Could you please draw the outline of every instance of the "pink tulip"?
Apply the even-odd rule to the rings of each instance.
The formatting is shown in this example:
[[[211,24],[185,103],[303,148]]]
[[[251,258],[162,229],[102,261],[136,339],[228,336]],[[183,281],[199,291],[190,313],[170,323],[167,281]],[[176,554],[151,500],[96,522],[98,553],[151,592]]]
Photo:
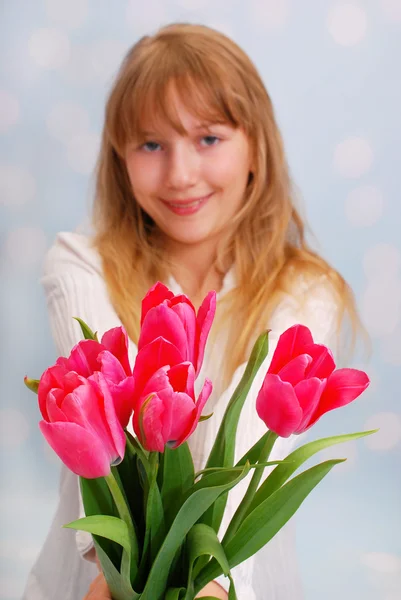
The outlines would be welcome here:
[[[284,332],[280,337],[269,368],[256,401],[256,408],[259,416],[265,423],[268,428],[282,437],[288,437],[293,434],[300,434],[309,428],[326,412],[345,405],[356,399],[369,386],[369,378],[363,371],[346,368],[337,370],[331,350],[323,345],[314,343],[310,329],[301,325],[295,325]]]
[[[199,421],[204,406],[212,391],[212,384],[207,378],[197,401],[195,401],[194,385],[195,377],[195,371],[193,366],[189,361],[171,367],[165,366],[157,370],[150,378],[145,386],[134,415],[133,423],[136,434],[146,449],[150,451],[163,452],[166,444],[173,448],[177,447],[188,439],[195,429]]]
[[[110,471],[110,466],[119,463],[123,459],[125,450],[125,435],[116,412],[112,395],[105,377],[99,371],[90,376],[88,380],[74,372],[68,372],[63,375],[58,371],[53,377],[60,377],[58,381],[59,385],[48,392],[44,400],[42,413],[45,418],[39,424],[41,431],[49,444],[68,468],[78,475],[87,478],[95,478],[108,475]]]
[[[126,428],[132,411],[132,407],[134,387],[134,382],[128,356],[128,337],[123,327],[117,327],[106,332],[103,336],[100,343],[93,340],[82,340],[72,350],[68,358],[61,357],[57,359],[56,364],[45,371],[40,380],[38,395],[40,409],[45,420],[48,419],[46,405],[48,393],[54,388],[62,388],[66,394],[70,391],[68,373],[75,373],[86,379],[98,371],[102,373],[107,381],[112,395],[118,417],[122,426]]]
[[[156,339],[162,337],[176,347],[180,355],[180,362],[190,361],[194,366],[196,376],[198,375],[202,365],[206,343],[216,310],[216,293],[212,291],[205,298],[197,314],[193,305],[185,295],[175,295],[162,283],[158,282],[147,294],[142,303],[141,332],[138,344],[139,352],[147,345]]]

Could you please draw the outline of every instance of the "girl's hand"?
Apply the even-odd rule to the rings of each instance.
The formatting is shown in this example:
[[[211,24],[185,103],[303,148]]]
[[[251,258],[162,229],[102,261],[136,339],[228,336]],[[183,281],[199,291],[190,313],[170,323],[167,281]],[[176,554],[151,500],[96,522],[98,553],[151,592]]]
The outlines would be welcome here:
[[[92,583],[90,586],[88,593],[83,600],[112,600],[106,581],[102,573],[100,573]],[[197,598],[200,598],[208,596],[213,596],[216,598],[223,600],[228,600],[227,594],[221,586],[215,582],[211,582],[198,594]]]
[[[223,600],[228,600],[228,596],[226,592],[220,585],[213,581],[208,584],[203,590],[201,590],[196,598],[200,598],[210,596]]]
[[[101,572],[91,584],[88,593],[83,600],[112,600],[106,581],[102,573]]]

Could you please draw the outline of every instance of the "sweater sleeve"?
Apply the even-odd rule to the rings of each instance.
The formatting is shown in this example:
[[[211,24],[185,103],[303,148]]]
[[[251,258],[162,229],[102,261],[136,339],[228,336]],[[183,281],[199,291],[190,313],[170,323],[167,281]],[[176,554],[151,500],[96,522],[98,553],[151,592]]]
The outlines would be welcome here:
[[[63,356],[68,356],[71,350],[82,338],[80,327],[73,317],[78,317],[82,319],[95,331],[99,332],[99,337],[108,329],[121,325],[119,319],[110,302],[102,273],[100,258],[85,236],[71,233],[60,233],[57,237],[55,242],[48,252],[45,260],[43,274],[41,281],[46,297],[51,330],[58,355]],[[91,535],[85,532],[79,531],[75,534],[78,550],[83,556],[92,548],[93,544]],[[76,486],[80,509],[80,517],[84,516],[78,478]],[[130,345],[130,359],[135,353],[135,347]]]

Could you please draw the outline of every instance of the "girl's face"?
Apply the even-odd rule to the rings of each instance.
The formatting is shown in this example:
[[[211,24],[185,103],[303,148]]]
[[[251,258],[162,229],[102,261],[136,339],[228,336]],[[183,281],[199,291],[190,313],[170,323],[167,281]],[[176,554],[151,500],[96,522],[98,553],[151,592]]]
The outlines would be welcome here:
[[[145,143],[128,145],[126,152],[126,166],[134,195],[138,203],[170,241],[180,245],[202,245],[217,242],[221,234],[242,206],[250,171],[250,145],[244,131],[225,124],[202,123],[187,110],[174,94],[170,100],[175,102],[177,113],[185,130],[185,135],[178,133],[167,123],[142,123],[146,134]]]

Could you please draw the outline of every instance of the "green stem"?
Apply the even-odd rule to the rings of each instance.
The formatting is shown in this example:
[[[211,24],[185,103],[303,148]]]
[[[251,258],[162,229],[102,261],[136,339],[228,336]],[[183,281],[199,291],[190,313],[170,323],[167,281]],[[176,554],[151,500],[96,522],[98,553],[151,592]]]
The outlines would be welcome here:
[[[264,469],[255,469],[251,480],[245,495],[242,500],[229,525],[223,539],[223,544],[226,544],[235,534],[239,528],[245,516],[257,490],[263,474]],[[269,431],[266,441],[259,455],[258,464],[261,464],[266,462],[270,454],[274,444],[278,436],[275,432]]]
[[[131,556],[123,549],[121,565],[121,573],[123,577],[129,581],[131,581],[131,557],[136,565],[137,565],[139,553],[137,538],[129,508],[115,476],[116,467],[112,467],[109,475],[105,476],[106,481],[115,503],[121,519],[126,523],[131,544]]]

